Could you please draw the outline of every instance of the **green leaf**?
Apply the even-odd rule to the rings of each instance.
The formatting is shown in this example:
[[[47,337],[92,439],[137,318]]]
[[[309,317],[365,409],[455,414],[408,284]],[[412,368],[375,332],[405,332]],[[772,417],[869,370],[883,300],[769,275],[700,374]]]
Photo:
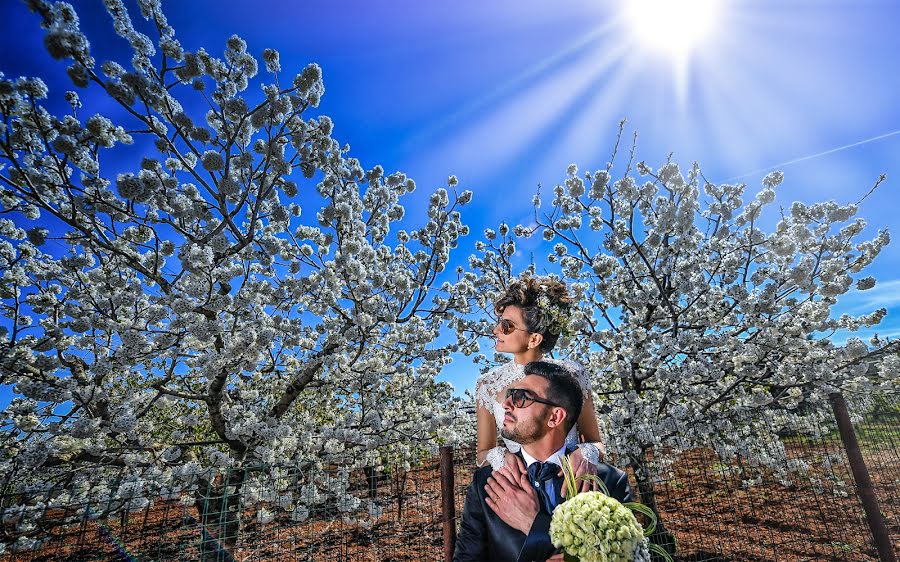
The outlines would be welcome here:
[[[663,558],[668,562],[674,562],[673,559],[669,553],[659,545],[653,543],[649,543],[649,550],[653,553],[657,554]]]
[[[585,474],[577,477],[575,482],[585,480],[592,481],[597,484],[598,484],[602,493],[607,496],[610,496],[608,489],[603,481],[596,475],[589,474]]]
[[[569,455],[563,455],[561,459],[562,465],[563,475],[567,490],[570,492],[571,496],[577,495],[577,482],[572,464]]]
[[[634,512],[640,513],[646,516],[650,521],[649,525],[644,530],[644,536],[647,537],[651,535],[655,529],[657,521],[656,514],[648,507],[642,504],[635,502],[629,502],[624,504],[624,506],[630,509]]]
[[[586,474],[576,477],[574,469],[569,455],[565,455],[561,457],[563,476],[567,490],[574,491],[567,497],[571,497],[577,494],[577,485],[579,481],[587,480],[592,481],[598,484],[602,493],[607,496],[610,496],[608,489],[603,481],[596,475],[590,474]]]

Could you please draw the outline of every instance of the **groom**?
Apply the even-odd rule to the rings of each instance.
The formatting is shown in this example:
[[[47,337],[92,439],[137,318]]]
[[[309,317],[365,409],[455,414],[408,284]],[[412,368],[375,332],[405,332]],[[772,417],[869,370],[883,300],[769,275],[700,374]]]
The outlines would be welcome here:
[[[556,552],[548,536],[552,509],[563,501],[560,492],[562,478],[558,476],[562,456],[567,453],[565,442],[566,435],[579,416],[583,401],[582,391],[577,381],[560,365],[543,361],[534,361],[525,366],[525,377],[514,382],[507,390],[503,405],[505,412],[501,435],[523,445],[514,467],[508,464],[496,472],[489,465],[476,471],[468,490],[453,562],[483,561],[502,562],[545,560]],[[611,496],[623,502],[631,500],[631,491],[624,472],[603,463],[599,468],[598,476],[604,481]]]

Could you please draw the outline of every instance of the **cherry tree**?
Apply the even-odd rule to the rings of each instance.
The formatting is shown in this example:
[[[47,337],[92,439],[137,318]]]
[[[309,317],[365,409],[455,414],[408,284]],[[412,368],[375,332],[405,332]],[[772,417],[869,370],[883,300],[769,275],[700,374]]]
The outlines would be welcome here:
[[[331,136],[332,120],[312,114],[324,92],[320,67],[312,63],[293,77],[283,74],[278,52],[267,48],[262,55],[266,79],[257,78],[259,62],[242,39],[231,36],[220,59],[203,49],[188,51],[180,44],[156,0],[137,2],[154,39],[136,28],[121,0],[105,0],[116,33],[131,45],[131,60],[96,62],[71,5],[33,0],[27,4],[41,19],[49,54],[69,63],[68,74],[77,89],[64,94],[72,111],[56,116],[44,106],[49,90],[40,78],[0,78],[0,293],[4,321],[0,328],[0,383],[13,386],[14,398],[4,413],[0,465],[5,481],[40,491],[26,504],[5,508],[19,526],[2,540],[27,547],[43,509],[91,500],[110,509],[140,509],[159,494],[174,498],[193,488],[198,506],[214,521],[226,510],[235,526],[242,479],[230,479],[231,495],[218,492],[219,506],[203,494],[229,466],[277,466],[302,458],[351,466],[408,461],[458,437],[450,421],[463,419],[449,385],[434,380],[456,345],[436,342],[442,326],[464,302],[471,284],[446,282],[441,275],[459,238],[468,233],[458,210],[471,200],[471,192],[456,193],[456,178],[433,193],[418,224],[405,217],[401,199],[414,191],[415,183],[403,173],[365,167]],[[106,99],[107,115],[87,113],[78,90]],[[111,488],[102,467],[113,467],[125,483]],[[310,499],[342,489],[307,490]],[[143,147],[136,163],[125,144]],[[303,500],[285,502],[303,513]],[[125,170],[109,174],[110,163]]]
[[[779,434],[790,431],[818,432],[831,414],[827,394],[844,389],[871,391],[896,385],[899,364],[895,342],[852,337],[837,345],[832,336],[878,325],[887,312],[883,308],[858,316],[831,313],[838,297],[853,289],[864,290],[874,287],[875,279],[862,273],[889,241],[888,231],[878,231],[871,240],[861,239],[865,222],[856,216],[859,203],[842,205],[831,201],[812,204],[795,203],[783,209],[771,229],[761,227],[784,174],[775,171],[764,178],[760,192],[748,197],[745,184],[714,184],[705,180],[696,163],[685,174],[670,158],[655,170],[643,162],[635,164],[632,154],[618,174],[614,167],[617,152],[603,169],[581,172],[569,165],[564,182],[554,187],[548,208],[536,194],[533,223],[489,229],[469,263],[482,290],[473,306],[485,310],[517,269],[516,252],[535,245],[531,237],[542,237],[536,251],[546,248],[546,268],[569,283],[580,308],[571,320],[574,336],[561,343],[561,355],[580,361],[592,375],[608,447],[635,470],[644,504],[656,506],[647,463],[653,451],[681,451],[696,447],[713,447],[726,460],[739,455],[771,468],[784,469],[787,465]],[[490,333],[485,321],[460,319],[455,325],[461,337]]]

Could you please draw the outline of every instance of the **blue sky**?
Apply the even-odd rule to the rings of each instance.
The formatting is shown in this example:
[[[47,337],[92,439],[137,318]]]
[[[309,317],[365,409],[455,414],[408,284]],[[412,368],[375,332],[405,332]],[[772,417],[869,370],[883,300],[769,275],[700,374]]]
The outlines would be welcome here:
[[[713,31],[682,65],[641,42],[622,16],[623,1],[349,0],[328,2],[228,1],[166,2],[168,16],[185,48],[219,52],[232,32],[248,40],[250,51],[258,57],[267,46],[278,49],[287,75],[314,61],[323,67],[326,92],[319,110],[335,119],[335,137],[351,145],[353,154],[367,166],[381,163],[387,170],[403,170],[416,179],[419,189],[407,207],[423,206],[429,193],[454,173],[476,196],[464,218],[476,233],[501,221],[515,223],[530,217],[530,198],[539,183],[549,187],[562,180],[569,162],[593,170],[607,162],[620,118],[628,118],[627,133],[638,132],[638,158],[658,166],[671,151],[684,168],[696,159],[713,182],[741,177],[753,192],[767,169],[780,165],[787,178],[778,193],[778,203],[832,199],[845,203],[859,200],[883,172],[889,178],[860,208],[871,229],[886,228],[900,236],[900,213],[895,209],[900,179],[900,33],[900,4],[890,0],[721,0]],[[71,85],[60,79],[64,66],[45,55],[37,17],[18,2],[3,0],[0,22],[0,69],[8,76],[43,76],[57,101]],[[888,247],[869,271],[881,282],[874,290],[842,299],[838,311],[861,312],[884,305],[891,311],[878,333],[900,337],[900,242]],[[114,36],[99,0],[74,1],[98,61],[122,56],[125,43]],[[460,391],[471,387],[478,372],[465,361],[457,361],[445,375]],[[654,34],[691,31],[675,21]]]

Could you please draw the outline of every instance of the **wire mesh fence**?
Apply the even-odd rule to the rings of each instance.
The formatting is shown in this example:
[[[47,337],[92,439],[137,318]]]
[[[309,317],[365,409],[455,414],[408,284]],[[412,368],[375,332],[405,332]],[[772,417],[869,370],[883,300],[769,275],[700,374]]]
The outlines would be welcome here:
[[[0,526],[6,543],[15,532],[25,537],[0,556],[2,560],[42,561],[61,560],[322,560],[413,561],[442,560],[444,544],[440,471],[436,457],[414,467],[388,466],[378,470],[350,470],[306,464],[277,467],[251,467],[219,474],[198,474],[180,494],[153,498],[120,498],[129,509],[103,502],[46,507],[33,530],[22,534],[16,510],[29,503],[29,489],[12,483],[0,492]],[[742,458],[722,459],[711,450],[697,449],[675,455],[659,450],[645,464],[664,531],[655,537],[659,543],[676,543],[676,560],[696,562],[795,560],[873,561],[878,559],[841,439],[835,427],[820,427],[816,437],[795,433],[774,444],[783,459],[784,467],[756,467]],[[864,400],[865,416],[856,415],[855,430],[892,542],[900,544],[900,397],[893,395]],[[474,468],[474,450],[458,448],[453,455],[455,526],[462,515],[465,493]],[[642,492],[629,468],[633,488]]]
[[[104,506],[76,505],[47,510],[40,522],[43,532],[38,534],[37,543],[7,552],[2,559],[36,561],[65,560],[292,560],[385,560],[412,561],[441,559],[442,534],[440,485],[436,459],[408,469],[395,465],[380,471],[288,466],[264,470],[260,467],[225,473],[205,482],[202,474],[187,488],[190,492],[174,499],[157,498],[138,510],[124,511],[112,517],[103,517]],[[0,505],[20,505],[25,499],[7,491],[0,499]],[[7,525],[16,523],[4,513]]]
[[[838,441],[828,438],[794,437],[785,445],[786,463],[792,466],[791,478],[784,480],[771,470],[749,465],[739,459],[726,463],[710,450],[695,450],[679,455],[673,464],[653,475],[653,480],[661,521],[677,540],[677,553],[681,560],[696,562],[791,560],[877,560],[861,506],[853,488],[853,481]],[[897,481],[885,487],[882,495],[895,493]]]
[[[740,457],[724,460],[710,450],[697,449],[670,456],[661,451],[650,461],[649,471],[661,523],[672,536],[657,536],[659,544],[676,543],[677,560],[696,562],[783,560],[801,562],[817,560],[870,561],[879,559],[837,426],[832,420],[812,436],[792,432],[771,445],[770,457],[783,459],[780,466],[756,467]],[[896,547],[900,541],[900,511],[897,499],[900,488],[900,395],[881,395],[858,400],[854,427],[891,540]]]

